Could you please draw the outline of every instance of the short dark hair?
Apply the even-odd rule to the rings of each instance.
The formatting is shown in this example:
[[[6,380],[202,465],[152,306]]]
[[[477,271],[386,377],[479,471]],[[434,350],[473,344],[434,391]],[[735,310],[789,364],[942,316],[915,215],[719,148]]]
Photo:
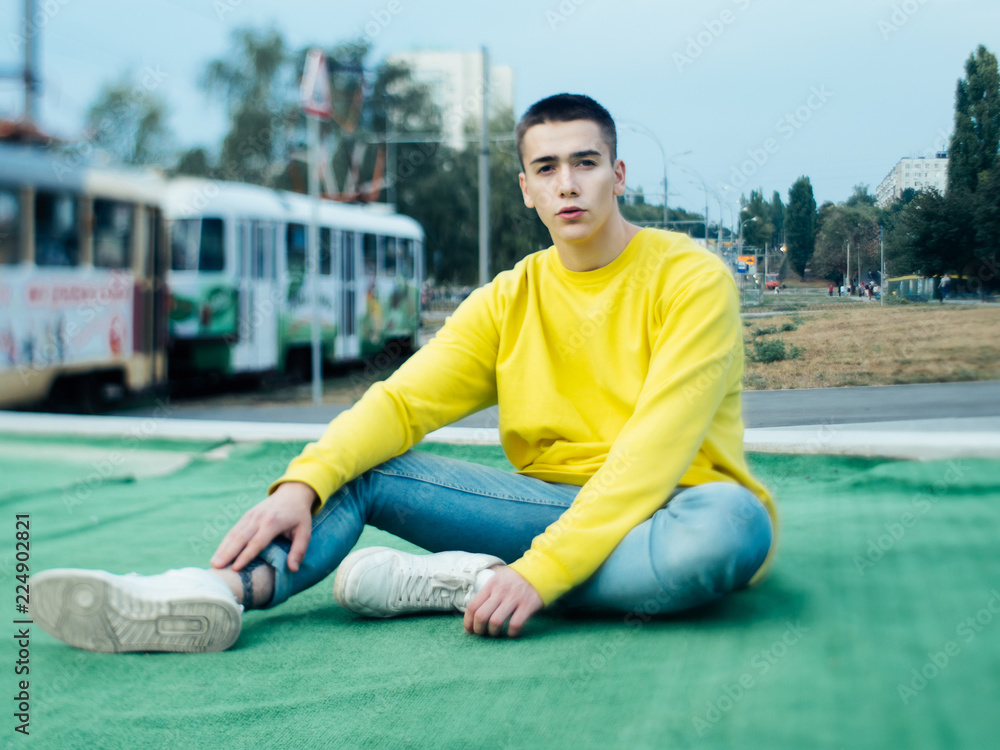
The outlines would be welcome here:
[[[541,100],[532,105],[521,118],[516,129],[516,144],[519,160],[523,169],[522,143],[525,133],[533,126],[549,122],[567,122],[577,120],[586,120],[594,122],[600,127],[602,137],[608,146],[612,162],[617,159],[617,136],[614,120],[606,109],[593,99],[584,95],[561,93]]]

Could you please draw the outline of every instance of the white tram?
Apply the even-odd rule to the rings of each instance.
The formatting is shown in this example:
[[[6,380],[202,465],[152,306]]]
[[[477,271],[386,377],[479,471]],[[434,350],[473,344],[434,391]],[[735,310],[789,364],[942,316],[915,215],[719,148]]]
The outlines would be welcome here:
[[[306,270],[308,226],[312,220],[313,202],[303,195],[247,185],[186,178],[170,181],[164,195],[163,208],[170,238],[170,370],[172,378],[211,373],[232,374],[281,370],[310,371],[312,309]],[[417,345],[419,329],[419,293],[423,264],[423,233],[418,223],[378,205],[358,206],[321,202],[318,211],[319,264],[317,276],[322,355],[325,362],[355,360],[378,352],[394,341],[406,350]]]

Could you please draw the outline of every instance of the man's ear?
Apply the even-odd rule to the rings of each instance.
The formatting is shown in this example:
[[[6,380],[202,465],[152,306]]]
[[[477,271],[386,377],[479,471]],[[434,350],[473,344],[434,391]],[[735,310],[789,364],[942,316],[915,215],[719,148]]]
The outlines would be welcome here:
[[[626,189],[626,169],[623,160],[617,159],[614,165],[615,178],[614,189],[614,195],[619,196],[624,194]]]
[[[520,188],[521,189],[524,203],[528,208],[534,208],[534,202],[527,191],[526,184],[526,176],[524,172],[520,172],[518,176]]]

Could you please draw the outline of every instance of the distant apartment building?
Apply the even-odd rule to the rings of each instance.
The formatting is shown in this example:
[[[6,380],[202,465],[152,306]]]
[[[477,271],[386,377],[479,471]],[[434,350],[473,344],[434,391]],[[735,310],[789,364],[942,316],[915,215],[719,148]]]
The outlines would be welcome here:
[[[900,160],[876,189],[877,204],[881,207],[886,207],[902,195],[904,191],[911,188],[917,191],[933,188],[943,194],[947,184],[948,158],[946,152],[938,152],[935,157],[907,157]]]
[[[428,86],[433,100],[442,112],[446,144],[455,148],[461,148],[465,145],[464,128],[468,122],[479,122],[482,114],[483,82],[483,57],[481,53],[469,53],[449,51],[417,51],[392,54],[387,60],[391,63],[401,63],[410,66],[414,81]],[[503,109],[513,107],[513,71],[511,67],[491,64],[489,71],[489,88],[490,118]]]

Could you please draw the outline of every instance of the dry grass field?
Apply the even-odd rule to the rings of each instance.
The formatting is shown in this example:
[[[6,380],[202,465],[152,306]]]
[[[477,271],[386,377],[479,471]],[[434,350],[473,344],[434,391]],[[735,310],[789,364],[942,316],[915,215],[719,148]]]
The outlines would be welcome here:
[[[1000,380],[1000,305],[902,305],[882,308],[875,302],[852,302],[819,312],[744,319],[744,333],[750,355],[754,352],[754,340],[765,351],[769,341],[781,340],[789,352],[795,346],[801,350],[797,358],[768,362],[747,360],[744,381],[747,390],[854,386],[985,380]]]

